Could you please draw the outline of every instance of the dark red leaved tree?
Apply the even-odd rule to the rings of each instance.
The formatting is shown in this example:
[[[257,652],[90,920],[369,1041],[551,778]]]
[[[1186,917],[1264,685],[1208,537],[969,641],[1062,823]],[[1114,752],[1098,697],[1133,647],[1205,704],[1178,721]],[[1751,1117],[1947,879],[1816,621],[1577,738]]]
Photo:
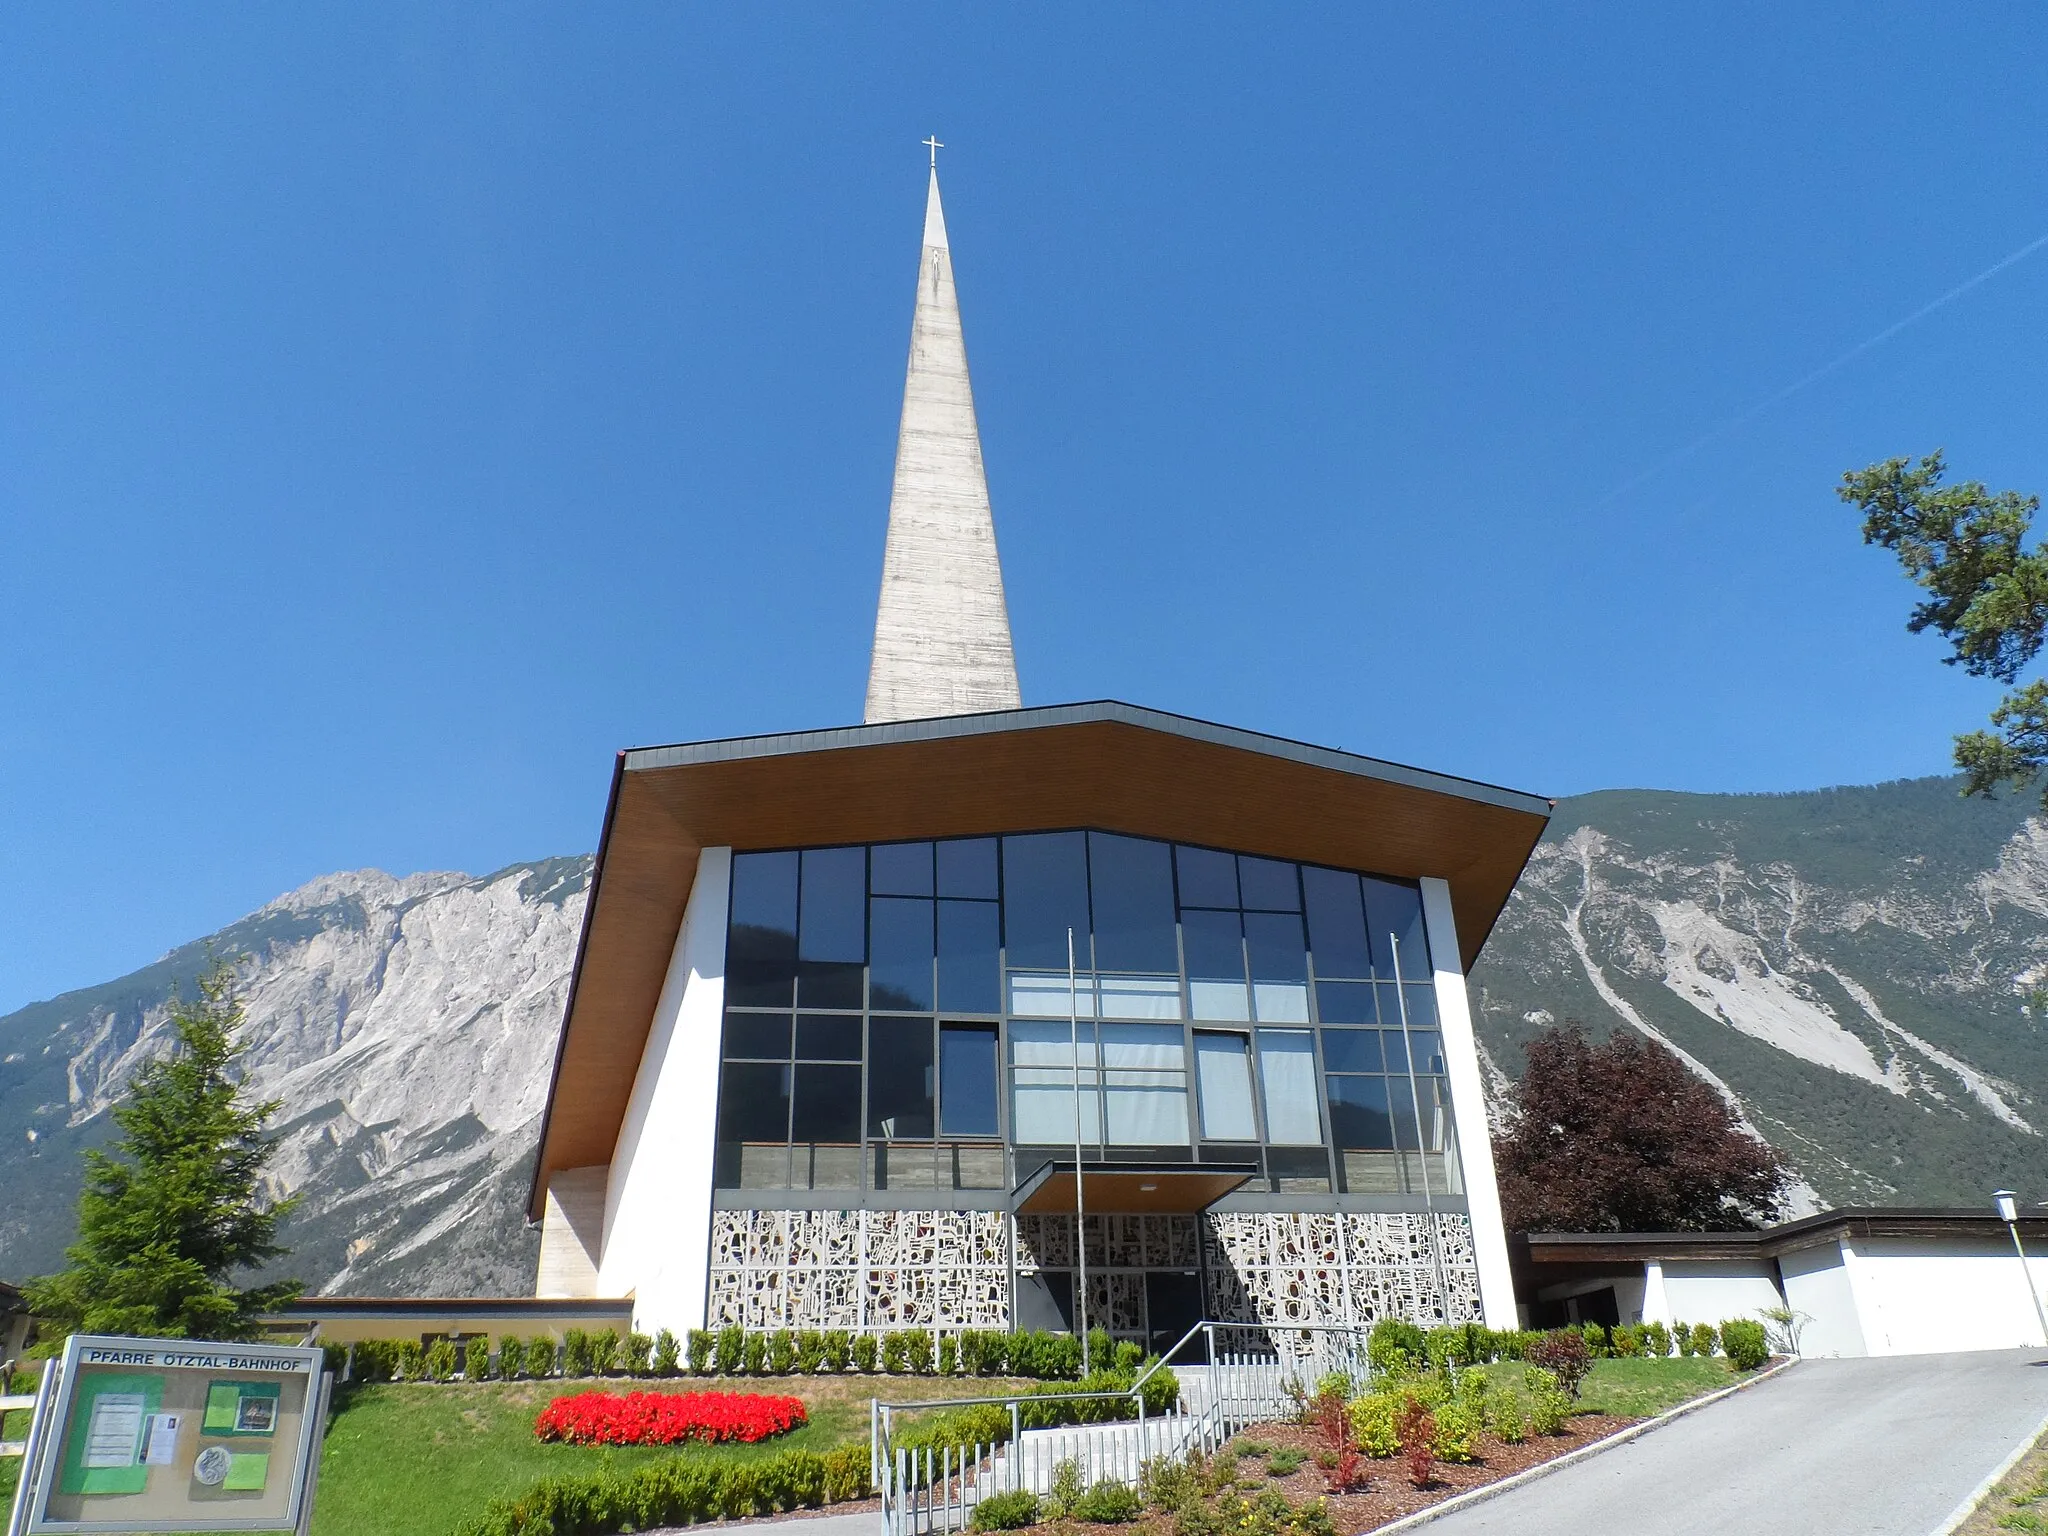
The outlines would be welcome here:
[[[1603,1045],[1589,1042],[1575,1022],[1542,1033],[1527,1046],[1528,1067],[1510,1106],[1510,1128],[1493,1142],[1503,1210],[1510,1231],[1638,1231],[1734,1230],[1762,1225],[1778,1216],[1791,1175],[1773,1149],[1742,1127],[1718,1091],[1692,1074],[1670,1050],[1631,1032],[1619,1031]]]

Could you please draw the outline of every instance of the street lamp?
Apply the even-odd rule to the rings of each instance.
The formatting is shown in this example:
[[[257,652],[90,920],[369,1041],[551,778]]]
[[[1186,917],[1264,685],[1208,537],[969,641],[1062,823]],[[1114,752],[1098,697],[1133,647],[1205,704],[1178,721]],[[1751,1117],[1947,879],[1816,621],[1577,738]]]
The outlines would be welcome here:
[[[2048,1346],[2048,1312],[2044,1312],[2042,1300],[2032,1280],[2031,1272],[2017,1226],[2017,1210],[2014,1192],[2007,1190],[1994,1191],[1994,1199],[1999,1216],[2007,1224],[2021,1267],[2023,1279],[2040,1327],[2044,1346]]]

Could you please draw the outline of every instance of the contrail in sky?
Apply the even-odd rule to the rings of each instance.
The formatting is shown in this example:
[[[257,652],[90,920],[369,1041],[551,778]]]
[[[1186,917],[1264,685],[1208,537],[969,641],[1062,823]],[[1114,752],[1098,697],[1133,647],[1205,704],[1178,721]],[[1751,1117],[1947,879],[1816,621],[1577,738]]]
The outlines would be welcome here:
[[[1603,506],[1747,424],[1756,417],[1816,383],[2047,245],[2048,234],[2044,234],[1850,349],[1677,450],[1603,495],[1592,506]]]

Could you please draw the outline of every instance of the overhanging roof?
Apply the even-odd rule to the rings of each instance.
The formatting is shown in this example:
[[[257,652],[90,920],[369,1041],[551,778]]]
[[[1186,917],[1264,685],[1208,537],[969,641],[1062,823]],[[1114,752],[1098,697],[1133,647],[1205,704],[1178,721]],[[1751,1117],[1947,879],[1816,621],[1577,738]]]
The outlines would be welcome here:
[[[2009,1240],[2008,1228],[1994,1211],[1950,1208],[1839,1208],[1761,1229],[1714,1232],[1640,1233],[1533,1233],[1522,1239],[1530,1265],[1546,1268],[1634,1267],[1649,1261],[1762,1260],[1847,1237],[1852,1241],[1891,1238]],[[2024,1234],[2037,1240],[2048,1236],[2048,1215],[2022,1215],[2018,1223]]]
[[[1503,788],[1110,701],[630,750],[618,756],[528,1203],[536,1218],[552,1171],[609,1163],[703,847],[745,850],[1086,827],[1410,878],[1435,875],[1448,881],[1465,967],[1475,960],[1548,820],[1550,801]]]
[[[1197,1214],[1243,1185],[1258,1173],[1256,1165],[1142,1164],[1093,1162],[1079,1164],[1081,1205],[1086,1212],[1128,1214]],[[1043,1164],[1021,1182],[1014,1192],[1017,1214],[1064,1214],[1076,1211],[1076,1163],[1053,1161]]]

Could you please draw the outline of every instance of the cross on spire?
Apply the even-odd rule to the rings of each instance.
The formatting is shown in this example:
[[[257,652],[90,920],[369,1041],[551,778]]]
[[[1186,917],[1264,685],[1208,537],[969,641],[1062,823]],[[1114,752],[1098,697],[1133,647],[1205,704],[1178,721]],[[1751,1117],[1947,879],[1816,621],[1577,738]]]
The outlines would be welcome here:
[[[936,156],[939,149],[945,147],[943,142],[936,140],[935,134],[922,142],[930,149],[930,168],[935,171],[936,167]]]

